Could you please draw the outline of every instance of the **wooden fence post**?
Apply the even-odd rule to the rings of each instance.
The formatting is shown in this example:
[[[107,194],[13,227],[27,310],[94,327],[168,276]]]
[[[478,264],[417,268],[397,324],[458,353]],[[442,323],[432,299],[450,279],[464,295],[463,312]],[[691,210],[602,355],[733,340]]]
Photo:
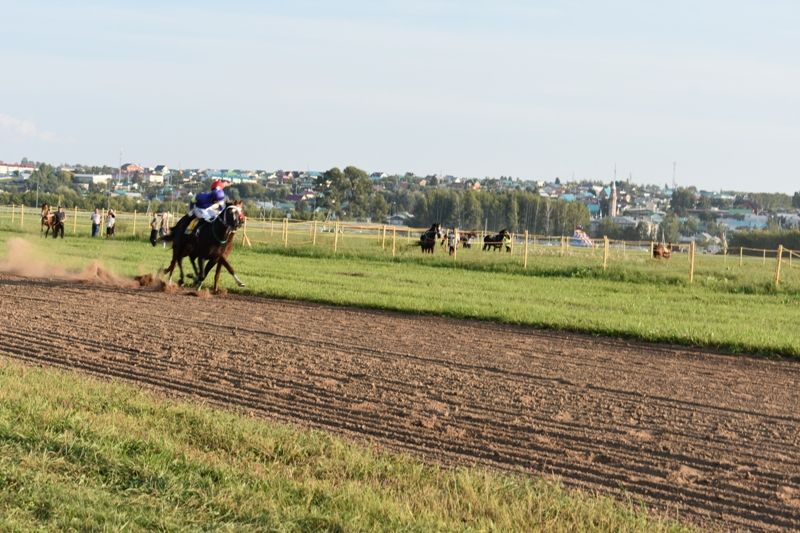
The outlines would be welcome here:
[[[392,257],[395,257],[396,253],[396,229],[397,228],[393,227],[392,234]]]
[[[743,247],[740,246],[739,261],[739,266],[742,267],[743,265]]]
[[[317,222],[318,221],[314,220],[312,228],[312,246],[316,246],[317,226]]]
[[[527,229],[524,234],[525,242],[524,247],[524,251],[523,268],[527,270],[528,254],[528,243],[529,233]]]
[[[134,210],[133,217],[133,227],[132,232],[135,239],[136,237],[136,228],[137,214],[137,210]]]
[[[76,233],[77,217],[77,206],[74,206],[73,223],[73,235],[77,234]],[[135,223],[134,226],[135,228]]]
[[[536,234],[533,235],[533,236],[531,248],[531,252],[535,254],[536,246]]]
[[[763,264],[766,265],[766,249],[764,249],[763,252]]]
[[[777,251],[776,265],[775,278],[775,284],[776,288],[779,287],[780,283],[781,270],[783,250],[783,245],[779,245]]]
[[[690,244],[689,254],[690,258],[689,279],[690,284],[693,283],[694,274],[695,266],[695,259],[696,245],[693,240]]]
[[[12,204],[11,209],[12,207],[11,216],[11,223],[13,224],[15,222],[16,208],[15,204]]]
[[[460,241],[458,228],[454,228],[453,233],[454,231],[454,246],[453,257],[454,263],[456,262],[458,246],[459,246],[459,239]]]
[[[654,256],[654,241],[651,240],[650,243],[649,258],[653,258]]]
[[[335,223],[334,224],[334,255],[337,251],[338,245],[338,238],[339,234],[338,227],[338,222],[337,222]]]
[[[21,228],[24,227],[24,204],[21,204],[20,207],[20,226]]]
[[[288,218],[285,218],[283,222],[283,236],[284,247],[285,249],[288,245],[288,227],[289,223]]]
[[[383,225],[382,228],[382,250],[385,250],[386,232],[386,225]]]
[[[609,240],[607,236],[602,237],[604,241],[603,264],[603,270],[607,270],[608,266],[609,250]]]

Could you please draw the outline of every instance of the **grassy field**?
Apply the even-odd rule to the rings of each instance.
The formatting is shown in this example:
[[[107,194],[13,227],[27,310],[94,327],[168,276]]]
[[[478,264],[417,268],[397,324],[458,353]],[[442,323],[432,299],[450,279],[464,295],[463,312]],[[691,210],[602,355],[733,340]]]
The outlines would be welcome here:
[[[643,509],[615,503],[609,499],[569,491],[544,480],[471,469],[448,470],[422,464],[405,456],[390,455],[349,443],[320,432],[305,431],[183,402],[166,400],[128,386],[105,383],[61,371],[29,368],[0,357],[0,531],[65,530],[392,531],[576,531],[683,531],[685,527],[648,518]]]
[[[563,257],[553,254],[530,255],[528,269],[524,271],[518,257],[470,250],[462,254],[463,261],[455,262],[444,253],[424,257],[407,242],[394,259],[375,237],[346,236],[344,246],[336,255],[322,239],[332,239],[331,235],[320,236],[316,248],[295,238],[299,240],[286,248],[279,242],[236,248],[232,260],[247,288],[243,292],[274,297],[471,318],[706,347],[739,352],[800,356],[800,296],[797,267],[785,265],[783,286],[778,290],[771,284],[771,271],[761,258],[745,257],[740,268],[738,258],[699,257],[694,284],[690,285],[682,272],[687,268],[685,256],[677,256],[669,262],[657,262],[628,251],[605,272],[590,251]],[[12,237],[25,237],[39,253],[39,259],[78,268],[97,258],[117,273],[129,275],[151,272],[167,263],[170,252],[130,238],[113,241],[68,236],[65,241],[41,240],[35,234],[0,226],[0,243]],[[235,291],[229,275],[223,274],[223,285]]]

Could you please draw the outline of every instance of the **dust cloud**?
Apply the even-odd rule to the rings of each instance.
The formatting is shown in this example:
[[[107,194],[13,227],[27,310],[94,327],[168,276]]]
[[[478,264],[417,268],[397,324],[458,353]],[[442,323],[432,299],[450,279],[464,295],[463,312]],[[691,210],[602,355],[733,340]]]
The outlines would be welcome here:
[[[80,271],[69,270],[59,265],[53,264],[53,259],[46,257],[29,242],[20,238],[13,238],[8,241],[6,246],[7,258],[0,262],[0,273],[29,278],[42,278],[81,282],[109,286],[131,288],[141,286],[151,286],[152,280],[145,284],[139,280],[118,276],[105,267],[100,261],[95,260]]]

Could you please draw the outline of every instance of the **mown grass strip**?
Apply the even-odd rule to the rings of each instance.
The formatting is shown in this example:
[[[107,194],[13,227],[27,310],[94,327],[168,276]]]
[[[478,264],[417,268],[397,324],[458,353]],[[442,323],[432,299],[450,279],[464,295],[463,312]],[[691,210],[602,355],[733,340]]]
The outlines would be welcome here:
[[[648,517],[644,509],[568,490],[541,479],[501,474],[479,469],[444,469],[422,464],[409,457],[376,452],[320,432],[302,430],[179,401],[166,400],[128,386],[102,382],[63,371],[31,368],[0,357],[0,531],[60,530],[130,530],[419,531],[577,531],[684,531],[684,526]]]

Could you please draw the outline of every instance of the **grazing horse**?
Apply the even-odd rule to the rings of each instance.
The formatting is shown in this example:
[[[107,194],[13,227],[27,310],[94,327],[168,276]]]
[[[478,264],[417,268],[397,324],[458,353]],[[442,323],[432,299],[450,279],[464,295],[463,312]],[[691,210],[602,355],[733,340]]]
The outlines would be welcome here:
[[[439,223],[435,224],[432,224],[431,228],[425,232],[420,237],[419,244],[423,253],[433,253],[436,242],[437,239],[442,238],[442,234]]]
[[[217,293],[220,270],[223,265],[234,278],[240,287],[244,286],[227,259],[232,249],[234,235],[244,221],[244,215],[240,203],[228,203],[222,213],[212,223],[202,223],[197,230],[188,235],[185,233],[189,221],[189,217],[183,217],[172,229],[171,233],[160,238],[163,241],[172,241],[173,247],[173,256],[170,264],[163,272],[171,277],[177,263],[180,273],[179,283],[183,285],[184,275],[182,264],[182,259],[188,256],[195,272],[195,286],[199,289],[206,277],[213,267],[217,266],[213,289]],[[209,262],[204,265],[205,260]]]
[[[655,244],[653,247],[653,258],[659,258],[668,259],[671,257],[672,249],[672,242],[665,246],[662,242],[661,244]]]
[[[49,204],[43,202],[41,209],[41,219],[40,234],[44,231],[43,237],[47,238],[52,228],[54,237],[55,237],[55,231],[56,219],[55,215],[51,210]]]
[[[485,251],[491,249],[498,251],[500,251],[506,239],[510,239],[510,234],[507,229],[502,229],[498,234],[490,236],[488,235],[484,237],[484,242],[482,250]],[[510,251],[510,247],[506,245],[508,251]]]

